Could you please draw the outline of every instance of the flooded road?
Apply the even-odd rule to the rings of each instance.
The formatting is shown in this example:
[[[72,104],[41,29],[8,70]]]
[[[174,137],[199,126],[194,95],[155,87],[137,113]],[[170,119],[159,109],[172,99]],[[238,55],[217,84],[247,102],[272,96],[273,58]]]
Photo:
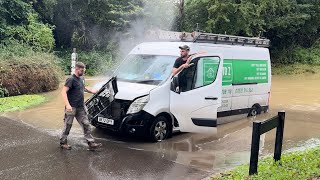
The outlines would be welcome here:
[[[320,90],[319,75],[315,76],[307,75],[305,76],[273,76],[272,81],[272,89],[270,109],[269,113],[260,115],[255,118],[248,118],[244,115],[232,117],[232,119],[240,119],[234,122],[219,126],[217,135],[209,135],[186,133],[175,134],[172,138],[160,143],[150,143],[140,139],[118,136],[109,134],[100,130],[94,130],[94,136],[97,137],[99,142],[103,142],[105,147],[117,149],[113,153],[114,158],[106,158],[107,150],[94,155],[84,155],[87,159],[93,168],[84,170],[99,175],[90,177],[97,179],[109,177],[120,177],[114,179],[130,179],[130,172],[126,175],[121,173],[131,171],[131,178],[146,179],[151,179],[156,176],[160,179],[189,179],[200,179],[211,174],[231,168],[241,164],[249,162],[252,127],[253,120],[262,120],[275,116],[279,110],[286,110],[283,150],[290,150],[320,144],[320,98],[317,94]],[[41,105],[22,112],[8,113],[0,115],[12,119],[25,123],[44,133],[49,134],[54,145],[58,145],[58,137],[63,125],[62,121],[63,113],[63,103],[59,90],[45,94],[49,99],[47,103]],[[275,129],[261,136],[261,155],[267,155],[273,153],[275,135]],[[71,131],[71,143],[79,148],[85,145],[82,137],[82,130],[75,120],[74,125]],[[158,167],[158,164],[152,163],[145,159],[144,154],[150,159],[155,158],[154,161],[158,161],[162,164],[160,169],[152,174],[146,174],[146,169],[153,166]],[[117,171],[109,165],[103,166],[106,163],[121,163],[123,167],[117,165]],[[68,157],[70,159],[78,153],[82,154],[87,153],[76,149],[71,152],[72,156]],[[136,161],[139,167],[143,169],[139,175],[138,169],[132,163]],[[96,79],[92,79],[88,81],[92,85],[99,81]],[[0,177],[4,171],[0,169]],[[125,163],[129,159],[129,165]]]

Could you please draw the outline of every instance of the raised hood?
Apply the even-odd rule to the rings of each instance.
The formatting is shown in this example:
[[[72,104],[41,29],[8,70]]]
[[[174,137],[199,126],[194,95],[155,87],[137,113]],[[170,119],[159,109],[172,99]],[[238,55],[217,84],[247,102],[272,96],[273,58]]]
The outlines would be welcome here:
[[[146,84],[134,83],[119,81],[118,79],[117,84],[118,88],[118,92],[115,97],[116,99],[129,100],[131,101],[138,97],[149,94],[150,90],[151,90],[157,87],[156,85],[150,85]],[[99,89],[107,82],[103,82],[96,84],[94,87],[94,89]]]
[[[125,82],[117,81],[118,87],[119,92],[116,95],[116,99],[131,100],[133,100],[138,97],[141,96],[149,94],[150,90],[154,89],[154,88],[158,86],[154,85],[150,85],[146,84],[134,83]]]

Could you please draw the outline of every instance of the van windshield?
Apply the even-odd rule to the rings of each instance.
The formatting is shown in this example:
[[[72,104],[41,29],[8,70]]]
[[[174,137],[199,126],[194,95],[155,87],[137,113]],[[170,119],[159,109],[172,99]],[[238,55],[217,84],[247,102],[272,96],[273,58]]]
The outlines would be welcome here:
[[[164,81],[171,75],[174,62],[177,57],[173,56],[153,55],[143,55],[136,54],[132,55],[128,55],[124,62],[120,66],[116,72],[117,78],[121,81],[125,81],[139,83],[150,84],[157,85]]]

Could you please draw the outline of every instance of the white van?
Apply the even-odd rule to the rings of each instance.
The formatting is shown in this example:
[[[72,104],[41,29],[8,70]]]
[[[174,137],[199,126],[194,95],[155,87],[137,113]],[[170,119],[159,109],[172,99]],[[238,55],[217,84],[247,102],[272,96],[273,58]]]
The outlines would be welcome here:
[[[154,141],[160,141],[170,137],[173,131],[207,133],[215,133],[218,124],[218,118],[231,115],[242,114],[254,115],[268,111],[271,85],[271,62],[268,48],[269,40],[265,39],[212,34],[184,34],[177,37],[177,32],[165,32],[170,35],[167,41],[157,42],[145,42],[138,45],[130,52],[115,73],[117,80],[117,93],[112,94],[112,101],[108,107],[100,109],[100,113],[90,118],[93,125],[99,128],[105,128],[117,131],[147,136]],[[172,77],[172,70],[174,62],[181,55],[178,46],[189,45],[191,54],[200,51],[205,51],[206,53],[193,57],[191,63],[194,64]],[[184,38],[189,35],[196,38]],[[180,86],[183,78],[185,83]]]

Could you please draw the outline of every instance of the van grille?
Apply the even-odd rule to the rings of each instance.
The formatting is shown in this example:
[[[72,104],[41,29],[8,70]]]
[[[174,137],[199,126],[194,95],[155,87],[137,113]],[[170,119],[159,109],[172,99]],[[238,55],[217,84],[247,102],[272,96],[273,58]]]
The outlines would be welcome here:
[[[113,119],[114,121],[114,125],[108,125],[96,122],[98,117],[95,119],[96,124],[103,127],[116,130],[119,130],[120,127],[123,119],[126,115],[126,113],[131,103],[131,101],[125,100],[121,100],[115,99],[108,108],[101,112],[99,114],[106,118]]]

